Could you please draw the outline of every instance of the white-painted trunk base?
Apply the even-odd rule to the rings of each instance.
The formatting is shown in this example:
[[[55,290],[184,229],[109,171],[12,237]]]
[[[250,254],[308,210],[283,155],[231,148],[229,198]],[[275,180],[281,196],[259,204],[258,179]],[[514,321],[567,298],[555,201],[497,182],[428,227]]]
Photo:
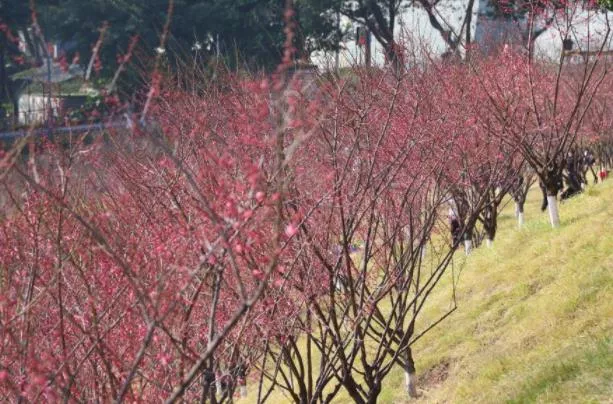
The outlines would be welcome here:
[[[216,390],[217,394],[221,394],[222,392],[222,386],[220,378],[218,377],[216,381]]]
[[[409,396],[414,398],[418,397],[416,385],[416,381],[417,379],[415,373],[411,373],[407,371],[405,371],[405,383],[406,389],[409,395]]]
[[[421,258],[422,260],[425,259],[427,252],[427,244],[426,246],[425,244],[421,246]]]
[[[493,241],[491,239],[487,238],[485,239],[487,248],[492,248],[493,244]]]
[[[559,214],[558,210],[557,197],[548,195],[547,198],[548,206],[548,210],[551,224],[554,228],[559,226],[560,222]]]
[[[336,291],[340,292],[344,292],[345,289],[344,284],[341,280],[340,277],[337,276],[335,279],[334,283],[335,285]]]
[[[245,385],[241,385],[239,391],[240,389],[240,396],[244,398],[245,397],[247,396],[247,387]]]
[[[521,229],[523,227],[524,223],[524,214],[523,212],[519,212],[518,219],[518,227]]]
[[[518,203],[515,203],[515,217],[518,218],[521,214],[520,210],[519,205]]]
[[[470,254],[472,250],[472,240],[464,240],[464,242],[465,252],[467,256],[470,255]]]

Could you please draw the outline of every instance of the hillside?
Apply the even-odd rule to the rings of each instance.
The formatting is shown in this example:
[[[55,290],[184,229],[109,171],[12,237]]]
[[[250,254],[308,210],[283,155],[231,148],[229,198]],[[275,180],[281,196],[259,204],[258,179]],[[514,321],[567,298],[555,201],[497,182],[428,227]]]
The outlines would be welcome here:
[[[452,403],[611,402],[613,395],[613,263],[613,179],[589,188],[585,193],[564,203],[560,207],[562,226],[556,230],[550,227],[546,213],[540,213],[540,190],[536,186],[528,197],[525,213],[526,223],[522,230],[517,229],[512,204],[508,204],[500,216],[498,236],[492,249],[478,248],[467,260],[460,251],[455,257],[454,268],[456,277],[460,271],[456,312],[414,345],[421,399],[408,401],[404,391],[404,376],[400,368],[388,376],[379,403]],[[450,305],[450,279],[444,279],[422,320],[425,324]],[[250,396],[238,402],[249,403],[256,401],[255,386],[251,385]],[[273,393],[272,402],[279,403],[289,402],[282,395]],[[341,393],[334,403],[351,403],[349,397]]]
[[[540,195],[538,188],[529,195],[526,210],[526,226],[522,231],[517,230],[512,206],[508,206],[501,215],[498,236],[493,249],[479,248],[471,255],[462,270],[458,292],[458,310],[438,328],[414,346],[423,397],[418,401],[426,403],[450,402],[454,403],[607,402],[613,401],[613,180],[591,187],[583,194],[563,204],[560,209],[562,226],[554,231],[549,227],[546,214],[539,211]],[[399,371],[390,376],[380,402],[389,403],[407,402],[403,389],[403,374]],[[442,305],[449,300],[447,289],[443,288],[436,298]]]

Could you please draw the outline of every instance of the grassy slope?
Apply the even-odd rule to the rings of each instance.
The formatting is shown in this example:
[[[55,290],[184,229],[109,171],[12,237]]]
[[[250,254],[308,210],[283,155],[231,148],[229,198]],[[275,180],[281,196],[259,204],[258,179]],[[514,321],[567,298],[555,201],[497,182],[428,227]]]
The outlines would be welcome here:
[[[503,211],[499,224],[499,233],[492,249],[480,248],[469,257],[462,271],[458,293],[458,310],[429,335],[415,344],[414,349],[423,395],[420,402],[486,403],[569,402],[613,402],[613,180],[590,188],[586,193],[563,204],[560,209],[562,226],[552,231],[545,215],[539,211],[540,195],[538,188],[530,194],[526,208],[526,227],[518,232],[511,205]],[[398,403],[406,401],[403,390],[403,374],[399,371],[391,374],[381,402]],[[448,293],[440,293],[433,299],[448,300]]]
[[[537,187],[529,196],[526,208],[526,225],[521,231],[517,230],[512,206],[508,206],[500,216],[499,233],[492,249],[479,248],[466,260],[458,253],[454,266],[462,270],[457,295],[459,309],[449,318],[413,346],[422,396],[419,402],[427,403],[448,402],[454,403],[595,402],[613,402],[613,179],[589,189],[586,193],[563,204],[560,209],[563,226],[552,231],[545,213],[539,212],[540,192]],[[398,369],[387,378],[379,403],[409,403],[404,392],[404,374]],[[431,302],[432,312],[425,312],[422,325],[433,319],[441,307],[448,307],[450,299],[450,280],[446,278]],[[254,402],[256,395],[253,386],[249,396],[241,403]],[[335,402],[350,403],[350,398],[341,394]],[[288,402],[280,395],[275,395],[272,401],[280,403]]]

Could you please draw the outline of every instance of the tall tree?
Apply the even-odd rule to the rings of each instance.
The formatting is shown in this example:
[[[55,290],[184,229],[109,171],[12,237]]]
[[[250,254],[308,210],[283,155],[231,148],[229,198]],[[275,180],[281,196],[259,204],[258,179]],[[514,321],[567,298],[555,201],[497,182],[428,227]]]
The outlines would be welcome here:
[[[401,13],[403,6],[407,6],[405,0],[360,0],[356,1],[341,1],[341,4],[336,5],[338,9],[344,15],[353,21],[363,25],[367,28],[377,41],[382,45],[387,59],[394,65],[399,66],[402,61],[402,57],[394,36],[397,19]]]
[[[613,0],[598,0],[598,3],[604,8],[611,10],[613,10]]]
[[[28,2],[20,0],[0,0],[0,103],[7,102],[12,103],[14,124],[17,122],[18,112],[18,88],[17,84],[10,80],[10,76],[29,67],[29,62],[40,63],[41,57],[36,38],[33,37],[32,31],[27,29],[31,22],[31,12]],[[24,41],[27,48],[27,53],[34,56],[34,60],[26,60],[25,56],[20,48],[21,37]]]
[[[281,50],[284,39],[283,24],[284,0],[213,0],[204,2],[196,0],[175,0],[170,35],[169,47],[174,48],[172,54],[183,57],[197,51],[200,56],[214,56],[220,53],[230,65],[246,67],[250,69],[271,68],[277,65],[281,58]],[[99,35],[99,29],[106,20],[109,26],[100,55],[104,74],[111,75],[115,68],[117,53],[125,51],[132,36],[138,33],[143,47],[152,52],[159,44],[158,36],[165,22],[168,0],[130,0],[85,2],[77,0],[49,0],[41,3],[41,19],[49,35],[66,43],[71,50],[85,56],[85,61]],[[316,49],[334,47],[338,42],[334,35],[334,20],[325,12],[332,0],[302,1],[295,2],[299,31],[297,37],[299,50],[306,53]]]

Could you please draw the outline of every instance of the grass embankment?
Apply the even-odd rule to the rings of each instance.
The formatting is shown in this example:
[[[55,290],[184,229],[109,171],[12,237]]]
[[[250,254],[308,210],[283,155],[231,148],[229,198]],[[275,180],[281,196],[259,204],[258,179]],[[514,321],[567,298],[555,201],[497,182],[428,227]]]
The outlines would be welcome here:
[[[497,238],[492,249],[480,247],[469,257],[461,275],[458,290],[458,309],[448,320],[415,344],[414,349],[423,395],[420,402],[487,403],[570,402],[613,402],[613,180],[603,183],[589,188],[585,193],[562,204],[560,208],[562,224],[559,229],[551,229],[546,213],[539,212],[540,190],[534,189],[529,196],[526,208],[526,225],[521,231],[517,230],[512,205],[501,213]],[[403,374],[398,370],[390,376],[381,403],[405,403]],[[440,288],[441,293],[432,298],[444,301],[449,298],[444,288]]]
[[[540,190],[534,189],[529,196],[525,211],[526,224],[520,232],[517,228],[512,203],[501,213],[497,238],[492,249],[479,248],[462,264],[462,253],[457,254],[456,265],[463,267],[457,292],[458,311],[414,345],[421,397],[417,402],[442,403],[613,402],[613,179],[602,184],[591,187],[583,194],[565,203],[560,207],[562,226],[551,230],[546,213],[540,213]],[[397,368],[387,379],[379,401],[383,403],[416,402],[408,400],[404,389],[404,374]],[[424,324],[435,317],[435,309],[449,305],[449,279],[445,279],[428,305],[433,308],[421,318]],[[345,394],[334,401],[339,404],[352,402]],[[256,396],[252,395],[241,402],[253,402]],[[279,394],[277,402],[287,402]]]

